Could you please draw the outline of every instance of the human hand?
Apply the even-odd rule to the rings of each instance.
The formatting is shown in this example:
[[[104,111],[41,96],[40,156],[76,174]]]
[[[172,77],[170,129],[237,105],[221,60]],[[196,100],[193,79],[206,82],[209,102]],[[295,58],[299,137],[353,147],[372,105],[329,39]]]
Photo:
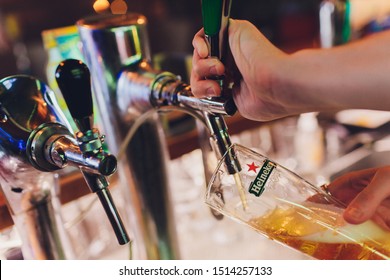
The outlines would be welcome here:
[[[281,99],[274,99],[271,87],[278,71],[283,67],[283,61],[288,56],[271,44],[260,32],[256,27],[247,21],[235,20],[230,20],[228,32],[230,50],[236,67],[239,73],[232,73],[233,76],[240,77],[240,80],[235,82],[233,89],[233,95],[237,108],[244,117],[255,120],[269,120],[282,117],[292,113],[287,111]],[[212,57],[208,58],[208,50],[204,35],[204,31],[200,30],[195,36],[193,40],[194,51],[193,56],[193,69],[191,75],[191,86],[193,94],[197,97],[208,97],[219,96],[221,93],[220,85],[215,81],[210,79],[205,79],[205,77],[217,76],[225,74],[227,70],[220,60]]]
[[[347,205],[343,215],[345,220],[352,224],[359,224],[371,219],[383,228],[390,231],[390,166],[386,166],[384,167],[361,170],[348,173],[336,179],[327,186],[327,190],[335,197],[346,205]]]

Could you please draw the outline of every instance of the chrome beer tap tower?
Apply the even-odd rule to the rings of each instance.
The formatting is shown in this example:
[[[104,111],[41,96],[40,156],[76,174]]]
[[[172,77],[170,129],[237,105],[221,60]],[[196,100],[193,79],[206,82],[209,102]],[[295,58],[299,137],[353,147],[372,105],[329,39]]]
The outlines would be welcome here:
[[[157,114],[147,113],[168,110],[180,110],[188,113],[205,125],[213,149],[219,159],[228,151],[231,143],[224,117],[235,113],[236,107],[230,98],[197,99],[192,95],[190,87],[174,74],[153,69],[146,27],[148,19],[138,14],[126,14],[124,15],[100,15],[82,19],[77,22],[85,60],[91,71],[94,92],[110,151],[119,157],[118,174],[129,199],[128,207],[131,218],[131,227],[134,235],[133,250],[135,258],[146,259],[176,259],[180,257],[178,247],[166,168],[167,160],[167,153],[165,141]],[[220,5],[211,10],[210,17],[218,13],[215,29],[225,31],[230,8],[230,1],[219,1]],[[240,170],[240,166],[232,150],[225,162],[227,170],[233,174]],[[138,128],[122,154],[118,155],[129,131],[134,125]],[[210,146],[202,145],[203,151],[209,153]],[[215,40],[215,47],[221,46],[223,41]],[[144,121],[139,124],[140,118]],[[141,118],[146,115],[150,117]]]
[[[78,61],[72,60],[61,63],[57,70],[57,80],[77,125],[80,130],[74,137],[69,125],[56,101],[54,93],[49,87],[42,82],[30,76],[11,76],[0,81],[0,184],[15,224],[21,236],[23,257],[27,259],[71,259],[75,257],[64,227],[60,211],[60,204],[58,199],[54,172],[69,166],[79,167],[91,191],[97,194],[111,223],[120,244],[126,244],[129,240],[119,214],[112,200],[108,187],[107,177],[116,171],[117,161],[113,155],[105,153],[101,147],[101,136],[97,130],[92,127],[92,99],[90,86],[90,76],[87,68]]]

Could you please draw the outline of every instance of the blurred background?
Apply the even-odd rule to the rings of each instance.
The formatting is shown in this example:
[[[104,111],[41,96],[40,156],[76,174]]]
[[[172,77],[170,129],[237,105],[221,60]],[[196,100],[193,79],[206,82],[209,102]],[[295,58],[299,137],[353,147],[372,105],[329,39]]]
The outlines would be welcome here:
[[[0,0],[0,60],[2,64],[0,71],[0,77],[21,73],[30,74],[46,80],[45,65],[47,58],[44,48],[41,35],[42,31],[72,25],[79,19],[96,13],[93,8],[94,0],[69,0],[65,1],[55,0]],[[250,20],[257,26],[275,43],[289,50],[312,45],[318,31],[317,22],[318,0],[242,0],[233,2],[232,11],[232,17]],[[148,18],[150,41],[153,54],[165,53],[192,54],[192,36],[201,28],[201,11],[200,0],[145,0],[141,1],[127,0],[128,12],[142,13]]]
[[[347,171],[383,165],[387,162],[390,154],[390,140],[388,136],[390,125],[390,116],[388,112],[348,111],[331,114],[306,114],[267,123],[250,122],[237,115],[228,120],[229,131],[233,136],[232,141],[257,150],[318,185]],[[177,114],[164,119],[171,161],[169,171],[172,175],[172,188],[180,247],[183,259],[306,259],[307,257],[260,236],[251,230],[229,219],[218,221],[213,217],[204,202],[204,185],[202,158],[199,147],[194,118]],[[50,65],[50,30],[72,26],[80,19],[95,14],[94,5],[98,0],[0,0],[0,79],[15,74],[28,74],[46,82],[54,89],[48,73],[54,76],[54,68],[59,64]],[[201,0],[126,0],[127,12],[144,14],[148,20],[148,29],[151,51],[158,67],[180,75],[188,83],[188,69],[182,65],[192,54],[192,37],[202,27]],[[230,17],[252,21],[275,45],[287,52],[293,52],[303,48],[319,48],[319,0],[234,0]],[[98,211],[85,186],[80,188],[80,178],[61,180],[62,186],[71,191],[61,193],[61,202],[64,206],[64,218],[67,222],[70,233],[86,252],[79,253],[79,258],[102,259],[119,259],[128,258],[128,248],[117,249],[112,243],[109,227],[101,222],[97,231],[95,222]],[[0,194],[0,258],[20,259],[20,240],[16,233],[4,200]],[[89,236],[80,241],[80,227],[74,225],[83,219],[89,233],[99,232],[95,239]],[[67,28],[68,35],[76,31]],[[113,0],[109,3],[124,1]]]

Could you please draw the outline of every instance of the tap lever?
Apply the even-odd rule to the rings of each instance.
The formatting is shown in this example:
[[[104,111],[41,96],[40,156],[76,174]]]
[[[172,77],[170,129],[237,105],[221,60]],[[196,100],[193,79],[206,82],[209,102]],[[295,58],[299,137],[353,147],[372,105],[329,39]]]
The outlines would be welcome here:
[[[93,108],[90,73],[88,68],[82,61],[74,59],[67,59],[60,63],[56,70],[55,76],[59,87],[65,100],[71,114],[77,126],[82,133],[92,130]]]
[[[67,59],[60,63],[56,70],[55,76],[59,87],[62,93],[71,114],[76,124],[80,131],[76,135],[79,146],[81,151],[86,154],[99,154],[102,148],[102,137],[97,129],[93,127],[93,106],[91,86],[91,76],[88,68],[82,61],[74,59]]]

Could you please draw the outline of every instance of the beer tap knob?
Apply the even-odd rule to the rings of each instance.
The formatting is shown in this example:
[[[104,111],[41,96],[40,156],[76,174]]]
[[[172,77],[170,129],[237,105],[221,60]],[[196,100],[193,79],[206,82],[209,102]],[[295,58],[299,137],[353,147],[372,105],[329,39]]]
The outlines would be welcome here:
[[[101,174],[91,173],[88,169],[80,168],[91,191],[97,194],[108,217],[120,244],[125,244],[129,242],[129,239],[120,216],[116,208],[108,188],[108,181],[104,175],[111,175],[116,171],[117,163],[115,156],[105,153],[102,147],[102,137],[97,129],[93,127],[93,106],[90,77],[90,73],[88,68],[81,60],[69,59],[60,63],[56,71],[55,76],[59,87],[66,102],[71,115],[80,131],[76,133],[78,145],[85,158],[96,158],[100,159],[102,163],[98,170]]]

